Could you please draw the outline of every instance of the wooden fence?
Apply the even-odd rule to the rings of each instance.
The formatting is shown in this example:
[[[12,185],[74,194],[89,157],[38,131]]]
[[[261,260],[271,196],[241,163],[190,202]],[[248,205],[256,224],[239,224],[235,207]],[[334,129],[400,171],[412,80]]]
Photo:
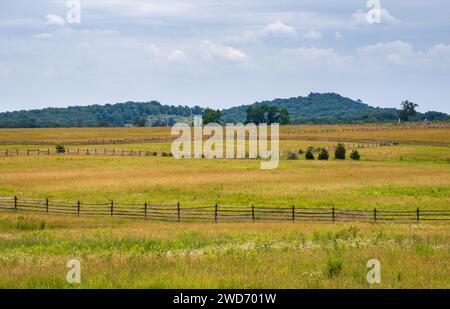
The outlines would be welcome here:
[[[112,201],[101,203],[74,202],[57,200],[9,197],[0,197],[0,210],[14,212],[24,212],[81,216],[101,216],[160,221],[179,222],[241,222],[274,221],[299,222],[303,221],[322,222],[371,222],[418,223],[422,222],[439,221],[449,222],[450,218],[450,210],[424,210],[418,208],[414,210],[380,210],[376,209],[368,210],[329,208],[278,207],[254,206],[229,206],[221,205],[190,207],[181,207],[180,203],[173,204],[129,203],[123,203]]]
[[[171,152],[160,152],[145,150],[137,150],[129,149],[131,150],[119,149],[88,149],[78,148],[74,149],[68,148],[63,151],[65,152],[59,152],[55,149],[46,148],[48,149],[36,148],[21,149],[15,148],[17,149],[0,149],[0,157],[42,155],[98,155],[121,156],[171,156]],[[352,149],[369,148],[387,146],[392,146],[395,144],[391,142],[385,142],[381,143],[377,142],[366,142],[362,143],[343,143],[347,149]],[[337,146],[325,146],[317,148],[324,148],[329,151],[333,150]],[[289,152],[285,150],[285,154]]]

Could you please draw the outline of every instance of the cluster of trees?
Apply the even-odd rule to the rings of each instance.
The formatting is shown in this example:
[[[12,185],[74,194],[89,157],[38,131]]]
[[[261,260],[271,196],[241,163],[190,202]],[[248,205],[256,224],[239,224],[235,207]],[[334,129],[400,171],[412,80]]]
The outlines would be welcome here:
[[[149,116],[159,117],[161,115],[178,116],[187,117],[194,114],[200,114],[204,111],[201,107],[175,106],[163,105],[156,101],[148,102],[130,102],[114,104],[83,106],[77,106],[65,108],[49,108],[37,110],[8,112],[0,113],[0,128],[16,128],[20,127],[27,128],[52,127],[106,127],[110,126],[119,127],[132,124],[139,126],[145,125],[146,118]]]
[[[215,110],[210,108],[206,108],[203,112],[203,122],[204,124],[213,123],[221,123],[221,114],[222,114],[220,110]]]
[[[360,100],[354,100],[347,98],[335,93],[312,93],[305,97],[295,97],[287,99],[278,99],[254,103],[253,108],[259,105],[275,106],[281,109],[286,108],[289,112],[291,124],[341,124],[364,123],[394,122],[404,118],[399,109],[393,108],[372,107],[364,103]],[[449,120],[450,116],[444,113],[430,111],[432,112],[408,114],[408,121],[422,121],[426,119],[430,121],[436,121]],[[246,120],[248,106],[244,105],[222,111],[222,118],[238,122],[242,122]]]
[[[305,153],[305,159],[308,160],[315,160],[315,152],[318,152],[317,160],[328,160],[329,158],[329,153],[327,149],[325,148],[320,148],[308,147]],[[346,149],[344,144],[339,143],[335,148],[334,156],[336,160],[345,160],[346,158]],[[353,150],[350,156],[351,160],[360,160],[361,157],[358,151],[359,150]],[[299,150],[299,154],[303,154],[303,150]]]
[[[146,121],[150,115],[158,119],[160,115],[167,115],[166,119],[160,119],[153,123],[154,126],[172,126],[177,118],[203,114],[204,123],[222,123],[251,122],[257,124],[261,123],[300,124],[337,124],[393,122],[399,119],[403,121],[421,121],[426,119],[430,121],[437,121],[450,120],[450,116],[444,113],[432,112],[420,113],[416,111],[418,105],[409,101],[402,102],[401,109],[372,107],[360,101],[346,98],[334,93],[312,93],[308,96],[285,99],[277,99],[221,110],[217,110],[209,108],[204,109],[198,106],[191,107],[183,106],[163,105],[156,101],[144,102],[130,102],[114,104],[83,106],[77,106],[65,108],[49,108],[37,110],[8,112],[0,113],[0,128],[17,128],[62,127],[105,127],[110,126],[119,127],[128,125],[141,126],[147,125]]]
[[[254,123],[256,124],[265,123],[269,124],[278,123],[282,125],[285,125],[290,123],[289,113],[287,108],[282,108],[281,110],[276,106],[264,104],[260,104],[256,105],[252,105],[247,107],[246,114],[246,118],[245,123]]]

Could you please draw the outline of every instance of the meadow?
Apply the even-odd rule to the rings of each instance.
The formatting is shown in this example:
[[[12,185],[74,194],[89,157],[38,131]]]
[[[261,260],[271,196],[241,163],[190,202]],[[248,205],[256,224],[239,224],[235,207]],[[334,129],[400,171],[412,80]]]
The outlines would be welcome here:
[[[0,287],[63,288],[73,287],[65,281],[66,263],[69,258],[78,258],[82,264],[82,284],[74,287],[127,288],[314,288],[450,288],[450,226],[447,222],[414,224],[276,223],[166,223],[135,221],[115,218],[82,218],[33,214],[0,212]],[[330,207],[357,209],[450,209],[450,128],[379,129],[375,126],[367,132],[367,126],[282,127],[281,151],[286,151],[335,145],[340,139],[397,141],[396,145],[360,149],[361,161],[333,160],[333,153],[328,161],[308,161],[300,154],[298,160],[281,159],[278,170],[259,170],[259,160],[189,159],[156,156],[142,157],[129,156],[75,155],[0,157],[0,196],[12,196],[105,202],[112,199],[124,202],[180,203],[184,206],[235,205]],[[167,128],[114,128],[90,129],[44,129],[0,130],[0,141],[28,140],[45,141],[74,141],[70,148],[135,149],[154,151],[170,151],[170,142],[139,143],[120,145],[77,145],[76,141],[143,138],[148,134],[155,137],[168,137]],[[383,271],[381,285],[369,285],[366,281],[367,261],[372,258],[380,259]],[[18,144],[0,147],[12,149],[38,146]],[[54,149],[54,145],[39,145]]]

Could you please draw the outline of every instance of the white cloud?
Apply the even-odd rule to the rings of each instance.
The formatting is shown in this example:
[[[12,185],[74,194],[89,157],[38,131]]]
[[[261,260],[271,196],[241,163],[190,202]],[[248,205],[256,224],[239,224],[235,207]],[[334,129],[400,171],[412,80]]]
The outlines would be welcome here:
[[[335,32],[334,36],[336,40],[337,39],[342,39],[343,37],[341,33],[339,32]]]
[[[444,58],[450,57],[450,45],[440,44],[438,44],[428,50],[427,54],[432,57],[441,58],[446,57]]]
[[[326,67],[332,71],[333,70],[341,68],[344,68],[350,59],[339,55],[332,48],[325,49],[314,47],[299,47],[301,48],[288,49],[284,49],[281,54],[281,62],[284,63],[284,67],[295,69],[299,68],[302,69],[313,68],[313,69]]]
[[[222,60],[236,62],[244,60],[248,57],[246,54],[238,49],[233,47],[220,45],[217,45],[209,41],[206,41],[202,43],[203,54],[203,58],[209,60]]]
[[[175,50],[177,51],[173,51],[167,58],[167,61],[170,63],[183,63],[188,61],[188,58],[184,52],[180,50]]]
[[[152,44],[150,45],[148,45],[145,49],[146,51],[149,55],[152,61],[160,61],[164,59],[165,58],[163,53],[161,51],[156,45]]]
[[[420,63],[418,62],[423,62],[424,58],[422,53],[414,51],[414,49],[412,45],[406,42],[400,41],[395,41],[391,42],[383,43],[378,43],[374,45],[369,45],[358,49],[357,53],[361,60],[375,64],[377,63],[380,65],[387,63],[397,65],[409,65],[407,64],[416,65]]]
[[[411,44],[400,40],[383,43],[378,43],[374,45],[370,45],[357,49],[358,60],[365,65],[371,65],[375,67],[385,66],[386,67],[393,67],[391,66],[402,67],[412,69],[421,67],[428,70],[441,69],[450,65],[450,45],[438,44],[425,51],[415,50]]]
[[[280,21],[276,21],[276,22],[268,24],[263,30],[261,33],[261,36],[266,37],[276,37],[281,38],[292,39],[297,37],[297,33],[294,27],[290,26],[287,25]]]
[[[308,31],[306,34],[304,34],[303,38],[313,40],[318,40],[322,38],[322,34],[320,32],[313,30]]]
[[[50,26],[64,26],[65,24],[65,23],[64,19],[57,15],[51,14],[49,14],[45,16],[46,20],[45,25]]]

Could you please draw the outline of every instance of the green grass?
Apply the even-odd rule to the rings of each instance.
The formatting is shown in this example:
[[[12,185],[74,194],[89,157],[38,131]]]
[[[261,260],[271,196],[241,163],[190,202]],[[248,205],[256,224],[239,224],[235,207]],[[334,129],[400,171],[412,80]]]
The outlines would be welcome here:
[[[16,219],[15,215],[0,213],[0,288],[268,288],[449,288],[449,228],[445,225],[416,225],[402,226],[357,224],[294,224],[276,223],[234,224],[188,224],[139,222],[115,219],[94,219],[38,216],[31,220],[45,220],[45,229],[22,230],[8,224]],[[65,281],[66,263],[71,258],[80,259],[82,269],[82,285],[71,286]],[[382,262],[382,284],[373,286],[366,283],[367,261],[374,257]]]

